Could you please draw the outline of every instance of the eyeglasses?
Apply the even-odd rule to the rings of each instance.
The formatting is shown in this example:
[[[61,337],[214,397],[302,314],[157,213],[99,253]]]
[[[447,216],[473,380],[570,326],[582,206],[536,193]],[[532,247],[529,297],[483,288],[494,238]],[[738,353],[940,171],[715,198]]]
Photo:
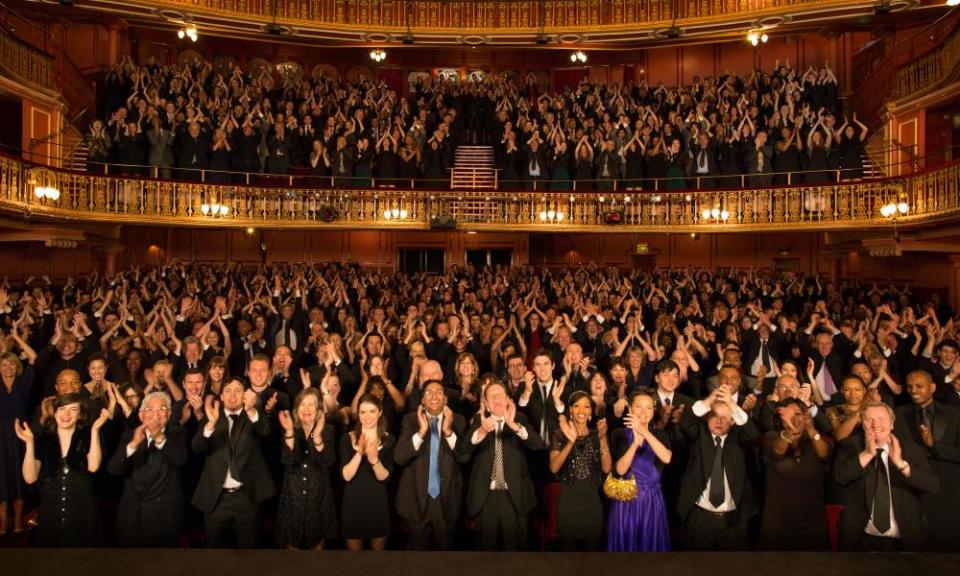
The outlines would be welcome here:
[[[144,409],[140,411],[143,413],[151,414],[154,413],[162,413],[167,412],[170,410],[169,409],[165,407],[160,407],[162,408],[154,408]]]

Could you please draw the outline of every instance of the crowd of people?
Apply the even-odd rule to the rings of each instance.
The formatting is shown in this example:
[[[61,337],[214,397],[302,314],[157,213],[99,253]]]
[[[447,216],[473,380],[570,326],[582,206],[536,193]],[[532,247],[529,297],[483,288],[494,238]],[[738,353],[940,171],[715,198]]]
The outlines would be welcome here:
[[[216,69],[211,62],[199,60],[163,65],[152,60],[137,66],[127,57],[106,75],[103,102],[107,115],[91,124],[87,138],[89,171],[226,183],[250,183],[250,174],[299,175],[298,186],[448,188],[457,145],[492,145],[501,188],[566,190],[645,189],[694,189],[781,184],[816,184],[862,178],[868,129],[840,103],[836,78],[828,63],[800,70],[778,61],[773,70],[695,78],[690,86],[671,87],[646,81],[607,85],[582,80],[574,89],[546,91],[531,73],[523,80],[494,75],[462,82],[427,78],[402,95],[373,79],[305,78],[289,75],[279,79],[263,68],[254,76],[234,64]]]
[[[936,293],[920,298],[908,288],[828,280],[817,275],[750,270],[677,269],[650,273],[612,268],[452,267],[443,275],[402,275],[340,264],[205,265],[174,262],[52,282],[47,277],[0,285],[0,534],[30,532],[36,546],[370,548],[519,550],[557,542],[566,550],[921,550],[958,551],[960,542],[954,523],[960,508],[960,368],[954,312]],[[831,510],[840,510],[837,542],[830,543]]]

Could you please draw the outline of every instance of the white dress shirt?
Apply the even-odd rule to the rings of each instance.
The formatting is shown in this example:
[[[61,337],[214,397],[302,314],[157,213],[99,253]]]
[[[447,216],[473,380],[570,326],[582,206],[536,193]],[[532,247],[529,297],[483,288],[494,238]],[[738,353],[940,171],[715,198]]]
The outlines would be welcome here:
[[[883,449],[882,462],[887,471],[887,476],[888,492],[890,495],[890,526],[888,530],[882,533],[874,526],[873,517],[873,510],[870,511],[870,517],[866,526],[865,531],[867,534],[878,537],[899,538],[900,536],[897,523],[894,515],[892,489],[890,482],[889,446],[878,446],[878,449]],[[873,459],[868,466],[871,467],[875,466]]]
[[[711,503],[709,498],[712,479],[708,477],[705,489],[701,494],[697,502],[697,506],[710,512],[720,513],[733,512],[736,508],[730,487],[728,477],[724,469],[724,502],[719,506],[715,506]],[[728,435],[720,436],[721,442],[721,447],[724,447]],[[717,436],[710,433],[710,440],[715,445]]]
[[[451,431],[450,437],[444,437],[443,433],[444,413],[441,412],[436,418],[437,420],[437,427],[442,439],[445,440],[451,450],[455,449],[457,438],[456,432]],[[413,434],[411,438],[412,444],[415,451],[419,452],[420,449],[424,441],[424,437],[420,436],[419,431]],[[428,422],[431,417],[427,414]]]

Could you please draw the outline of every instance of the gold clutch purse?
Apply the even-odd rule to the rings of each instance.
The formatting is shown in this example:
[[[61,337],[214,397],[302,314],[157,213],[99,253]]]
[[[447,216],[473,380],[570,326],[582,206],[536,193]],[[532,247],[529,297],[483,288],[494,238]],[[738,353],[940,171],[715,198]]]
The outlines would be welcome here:
[[[635,478],[632,474],[628,477],[624,478],[617,478],[611,473],[607,475],[603,485],[603,491],[606,496],[611,499],[623,502],[628,502],[634,500],[637,496],[637,486]]]

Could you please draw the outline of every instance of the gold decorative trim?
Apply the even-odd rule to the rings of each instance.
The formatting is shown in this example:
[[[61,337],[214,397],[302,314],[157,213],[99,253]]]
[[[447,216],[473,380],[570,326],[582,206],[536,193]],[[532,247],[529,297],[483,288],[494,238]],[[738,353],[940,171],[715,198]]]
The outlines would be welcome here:
[[[0,210],[59,219],[120,223],[203,227],[428,229],[432,219],[443,214],[454,219],[458,227],[466,230],[600,232],[707,232],[711,233],[798,230],[836,230],[892,227],[893,221],[880,215],[882,206],[905,202],[910,210],[896,221],[901,228],[960,218],[960,164],[953,164],[928,172],[897,178],[811,187],[767,188],[691,192],[641,191],[573,192],[406,191],[391,189],[300,189],[234,186],[91,175],[31,165],[4,155],[0,159]],[[38,199],[34,192],[37,187],[57,189],[56,200]],[[210,216],[212,205],[227,206],[225,215]],[[607,224],[609,213],[618,214],[620,225]]]

